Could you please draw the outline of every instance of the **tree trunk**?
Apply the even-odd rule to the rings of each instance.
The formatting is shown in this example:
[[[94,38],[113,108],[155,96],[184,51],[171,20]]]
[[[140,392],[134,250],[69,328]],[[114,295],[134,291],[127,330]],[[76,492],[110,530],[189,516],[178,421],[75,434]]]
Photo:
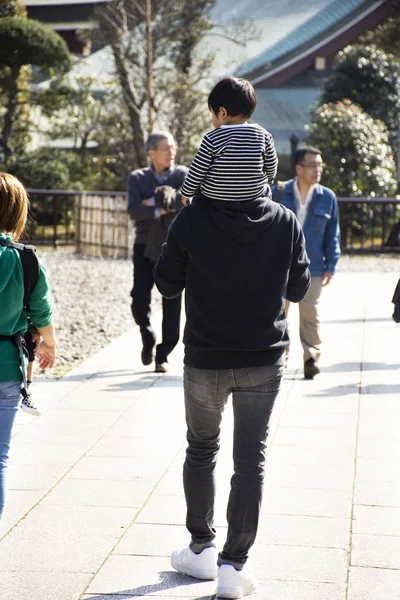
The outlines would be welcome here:
[[[152,42],[151,19],[151,0],[146,0],[146,73],[148,112],[148,136],[153,132],[153,107],[154,103],[153,92],[153,63]]]
[[[6,163],[12,154],[12,150],[8,143],[11,135],[15,114],[18,104],[17,95],[18,97],[18,79],[20,71],[20,65],[13,65],[11,68],[11,72],[8,87],[8,101],[6,107],[6,112],[4,116],[3,126],[1,134],[0,145],[2,148],[4,155],[4,160]]]
[[[175,116],[176,117],[173,132],[178,148],[182,145],[184,137],[186,121],[188,113],[185,104],[186,96],[185,87],[186,81],[189,77],[189,72],[192,65],[192,53],[195,47],[186,41],[181,43],[181,52],[177,63],[178,75],[181,85],[176,86],[173,96],[173,100],[176,107],[179,107]]]
[[[141,113],[135,96],[135,92],[131,83],[129,75],[121,49],[121,45],[117,43],[113,43],[112,48],[120,85],[122,89],[125,102],[127,106],[133,137],[133,144],[137,160],[137,167],[140,168],[147,166],[147,156],[144,147],[144,135],[141,122]]]
[[[178,148],[182,145],[184,137],[185,129],[185,125],[187,114],[185,107],[185,96],[184,85],[179,90],[179,86],[173,91],[173,100],[174,104],[177,109],[174,116],[174,121],[172,127],[173,131],[172,132]],[[184,79],[185,76],[181,74],[178,74],[178,77]]]

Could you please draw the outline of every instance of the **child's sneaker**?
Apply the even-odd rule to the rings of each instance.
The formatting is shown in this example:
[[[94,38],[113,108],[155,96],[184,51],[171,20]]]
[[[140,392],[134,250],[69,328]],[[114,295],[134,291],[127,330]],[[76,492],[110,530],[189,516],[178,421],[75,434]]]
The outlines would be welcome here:
[[[28,392],[27,397],[23,396],[22,399],[21,406],[22,410],[23,410],[28,413],[35,416],[40,416],[41,414],[40,410],[37,408],[32,400],[32,396],[30,392]]]
[[[252,594],[256,593],[258,587],[256,578],[246,564],[241,571],[238,571],[231,565],[224,564],[219,567],[218,574],[217,598],[230,599],[239,599]]]

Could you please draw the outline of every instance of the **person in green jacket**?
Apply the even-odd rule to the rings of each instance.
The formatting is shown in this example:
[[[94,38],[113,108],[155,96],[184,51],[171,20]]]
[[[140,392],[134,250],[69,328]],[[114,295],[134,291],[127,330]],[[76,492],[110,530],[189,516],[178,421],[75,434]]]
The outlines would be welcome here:
[[[28,327],[28,317],[39,332],[40,338],[36,351],[39,367],[44,369],[53,367],[55,356],[55,336],[52,318],[52,303],[45,268],[41,264],[37,281],[29,297],[29,309],[25,312],[23,307],[24,291],[24,277],[22,264],[18,250],[5,246],[0,246],[0,416],[0,520],[4,509],[6,485],[5,479],[13,424],[21,401],[21,384],[26,366],[21,364],[18,348],[9,338],[20,332],[24,333]],[[0,238],[10,242],[18,240],[25,227],[29,203],[26,191],[18,179],[9,174],[0,172]]]

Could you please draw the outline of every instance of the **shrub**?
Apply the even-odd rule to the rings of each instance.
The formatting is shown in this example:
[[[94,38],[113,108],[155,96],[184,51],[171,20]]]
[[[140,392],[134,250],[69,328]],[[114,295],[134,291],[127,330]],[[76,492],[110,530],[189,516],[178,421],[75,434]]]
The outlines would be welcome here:
[[[374,119],[349,100],[345,100],[334,104],[325,104],[314,109],[312,113],[312,124],[308,126],[309,136],[308,142],[321,149],[324,161],[328,164],[324,177],[324,183],[335,191],[338,196],[347,197],[375,196],[382,197],[392,196],[396,191],[397,187],[396,170],[392,150],[388,142],[389,134],[385,125],[380,121]]]
[[[0,18],[0,64],[10,66],[37,65],[44,69],[55,68],[59,71],[68,70],[72,65],[72,60],[66,43],[60,35],[50,29],[39,21],[16,16]]]
[[[357,104],[371,116],[384,122],[390,131],[394,133],[400,130],[400,61],[394,56],[371,44],[367,46],[359,45],[348,46],[338,54],[334,66],[334,70],[325,82],[322,98],[323,103],[337,102],[346,98]]]

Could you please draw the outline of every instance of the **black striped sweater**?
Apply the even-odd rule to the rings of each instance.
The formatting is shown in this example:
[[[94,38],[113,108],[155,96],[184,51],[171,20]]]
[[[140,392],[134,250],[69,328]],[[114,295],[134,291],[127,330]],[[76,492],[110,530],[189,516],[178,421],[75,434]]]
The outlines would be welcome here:
[[[191,197],[200,192],[210,199],[230,201],[239,201],[250,200],[263,196],[271,196],[270,187],[276,175],[278,161],[272,135],[256,123],[247,124],[223,125],[206,134],[192,163],[182,188],[182,195]]]

